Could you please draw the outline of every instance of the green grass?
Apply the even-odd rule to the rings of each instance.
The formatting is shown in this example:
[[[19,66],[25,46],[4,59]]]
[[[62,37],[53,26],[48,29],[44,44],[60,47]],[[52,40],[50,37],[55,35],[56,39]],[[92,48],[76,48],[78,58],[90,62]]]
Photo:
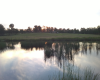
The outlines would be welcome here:
[[[60,72],[55,74],[54,76],[48,77],[48,80],[99,80],[99,78],[100,74],[96,73],[94,73],[94,71],[90,68],[86,68],[82,71],[81,72],[80,67],[74,68],[74,66],[71,66],[69,63],[66,68],[64,65],[62,75],[62,77]],[[49,76],[50,76],[50,75],[49,74]]]
[[[63,40],[61,39],[68,40],[73,40],[71,39],[76,40],[84,40],[82,39],[87,40],[100,40],[100,35],[86,34],[76,34],[62,33],[23,33],[25,34],[20,34],[8,36],[0,36],[0,39],[3,40],[35,40],[40,39],[45,40],[43,39],[51,40],[49,39],[54,40]]]

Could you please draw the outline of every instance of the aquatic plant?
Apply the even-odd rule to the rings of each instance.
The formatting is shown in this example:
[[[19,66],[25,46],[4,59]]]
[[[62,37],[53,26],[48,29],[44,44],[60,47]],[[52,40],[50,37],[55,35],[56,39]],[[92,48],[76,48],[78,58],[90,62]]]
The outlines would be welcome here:
[[[54,56],[53,50],[51,49],[46,49],[45,51],[45,55],[47,58],[51,58],[49,57]]]
[[[0,49],[2,49],[6,48],[6,43],[4,41],[0,41]]]
[[[46,41],[47,43],[46,44],[48,47],[52,47],[52,43],[54,42],[50,41]]]
[[[86,68],[82,71],[81,72],[80,67],[74,68],[74,66],[73,66],[69,64],[68,63],[67,67],[64,66],[62,74],[60,74],[60,72],[56,74],[58,75],[49,77],[49,80],[99,80],[100,73],[99,75],[98,73],[96,74],[91,70],[93,69],[87,68]]]

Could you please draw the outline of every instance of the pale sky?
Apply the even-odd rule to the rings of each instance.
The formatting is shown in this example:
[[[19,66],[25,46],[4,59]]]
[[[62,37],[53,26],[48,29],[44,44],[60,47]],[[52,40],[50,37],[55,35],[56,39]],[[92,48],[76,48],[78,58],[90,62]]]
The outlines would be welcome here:
[[[46,26],[51,27],[64,28],[68,29],[67,28],[73,29],[74,28],[80,29],[82,27],[86,27],[84,28],[91,27],[98,27],[96,26],[100,25],[100,0],[0,0],[0,24],[2,24],[7,28],[8,28],[10,23],[13,23],[15,28],[24,29],[30,26],[31,27],[32,27],[33,29],[34,25]]]

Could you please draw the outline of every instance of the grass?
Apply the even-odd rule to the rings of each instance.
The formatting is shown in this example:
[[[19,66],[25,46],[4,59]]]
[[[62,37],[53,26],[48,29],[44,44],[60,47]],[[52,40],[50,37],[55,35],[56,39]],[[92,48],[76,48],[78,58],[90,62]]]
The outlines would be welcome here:
[[[86,34],[78,34],[64,33],[23,33],[25,34],[20,34],[8,36],[0,36],[0,39],[3,40],[41,40],[39,39],[44,40],[63,40],[61,39],[68,40],[100,40],[100,35]]]
[[[100,76],[100,74],[97,73],[95,74],[91,68],[86,68],[83,71],[80,70],[80,67],[74,68],[74,66],[72,66],[69,64],[67,66],[65,70],[65,67],[63,68],[62,77],[59,71],[59,73],[57,73],[58,74],[50,77],[50,76],[48,80],[99,80],[99,76]],[[66,70],[66,71],[65,71]]]

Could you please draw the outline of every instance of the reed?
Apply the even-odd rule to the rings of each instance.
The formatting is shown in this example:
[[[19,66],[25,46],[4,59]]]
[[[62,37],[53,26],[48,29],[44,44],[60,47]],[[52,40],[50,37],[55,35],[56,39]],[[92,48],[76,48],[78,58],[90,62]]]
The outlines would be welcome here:
[[[65,67],[65,66],[63,67],[66,69],[64,69],[61,75],[60,72],[56,74],[58,75],[54,76],[53,76],[48,79],[51,80],[99,80],[99,78],[100,74],[97,73],[96,75],[93,70],[89,68],[85,68],[83,72],[82,70],[81,72],[80,67],[75,68],[73,67],[69,64],[68,64],[66,68]],[[65,70],[66,70],[66,71],[65,72]]]
[[[48,49],[46,50],[45,51],[45,55],[47,58],[51,58],[49,57],[54,56],[53,50],[52,49]]]

